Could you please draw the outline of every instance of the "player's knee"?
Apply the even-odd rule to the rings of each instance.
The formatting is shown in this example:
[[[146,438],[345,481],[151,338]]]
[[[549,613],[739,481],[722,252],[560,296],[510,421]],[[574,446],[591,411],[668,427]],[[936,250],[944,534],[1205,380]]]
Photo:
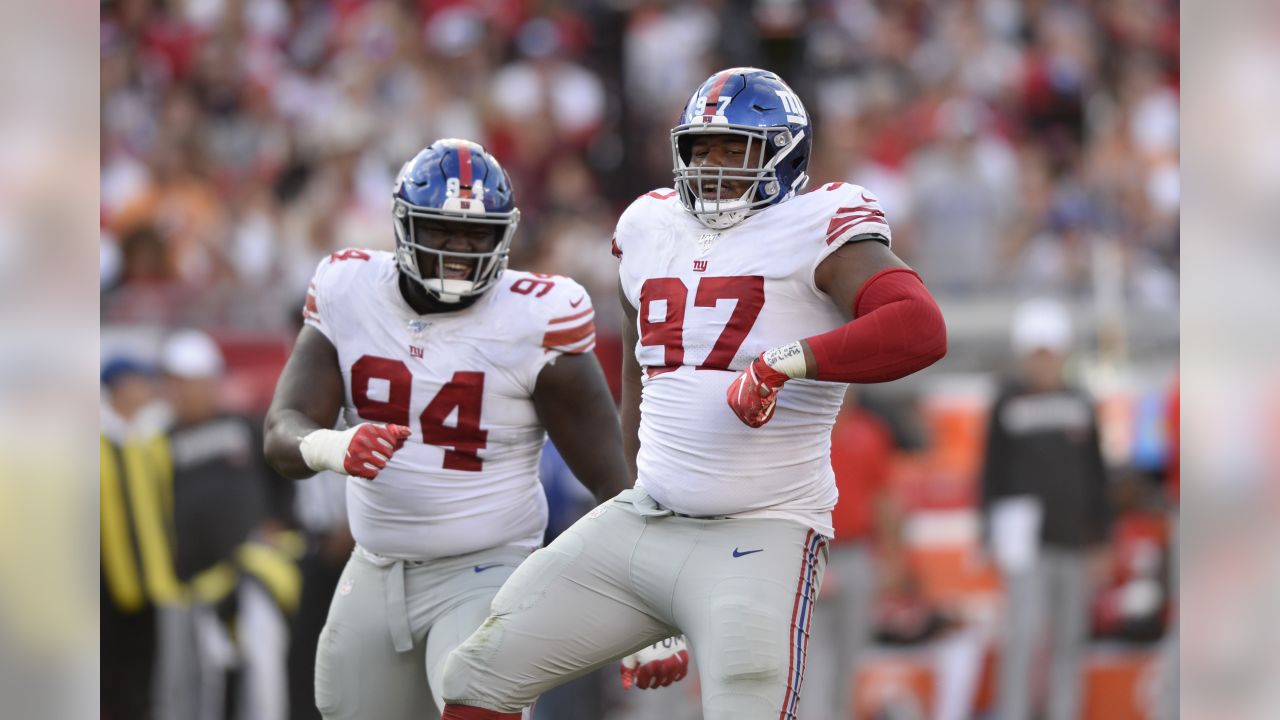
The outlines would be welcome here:
[[[346,642],[350,629],[338,624],[328,623],[323,629],[318,642],[314,681],[314,698],[317,708],[326,720],[356,717],[357,698],[351,686],[344,687],[342,683],[352,676],[356,668],[352,664],[353,649],[350,643]]]
[[[520,683],[511,678],[520,674],[503,667],[498,654],[504,632],[505,616],[491,615],[468,639],[450,653],[445,661],[441,681],[441,697],[448,703],[464,704],[502,712],[516,712],[529,705],[536,699],[536,693],[531,693]]]
[[[441,682],[441,695],[448,702],[474,700],[478,692],[477,679],[486,675],[501,635],[501,620],[491,615],[475,632],[449,654],[444,664]],[[488,683],[491,689],[492,683]]]

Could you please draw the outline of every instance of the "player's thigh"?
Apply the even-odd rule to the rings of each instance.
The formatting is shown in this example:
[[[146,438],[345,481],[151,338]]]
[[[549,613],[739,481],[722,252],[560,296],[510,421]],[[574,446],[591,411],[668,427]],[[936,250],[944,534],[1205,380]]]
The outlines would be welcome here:
[[[420,645],[411,651],[400,653],[395,650],[389,628],[385,587],[386,571],[353,557],[345,568],[332,601],[328,618],[318,641],[315,674],[315,697],[317,707],[326,720],[351,720],[374,717],[390,720],[430,717],[436,710],[425,681]]]
[[[488,618],[447,660],[442,684],[444,699],[512,713],[528,705],[542,692],[673,633],[673,628],[658,618],[636,596],[630,585],[629,556],[644,529],[644,519],[615,508],[594,518],[585,518],[546,547],[534,553],[515,571],[494,598]]]
[[[797,523],[778,520],[732,520],[710,526],[682,574],[676,593],[676,618],[689,639],[700,669],[705,720],[794,717],[803,675],[816,596],[826,562],[826,538]]]

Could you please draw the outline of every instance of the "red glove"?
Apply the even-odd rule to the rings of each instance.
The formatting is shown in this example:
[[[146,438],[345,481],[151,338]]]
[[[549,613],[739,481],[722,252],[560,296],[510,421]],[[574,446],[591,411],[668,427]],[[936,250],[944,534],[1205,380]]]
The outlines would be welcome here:
[[[728,388],[726,394],[728,404],[743,423],[753,428],[760,427],[770,420],[776,407],[777,393],[790,377],[767,364],[761,354],[744,370],[735,379]]]
[[[622,685],[625,690],[634,686],[640,689],[651,689],[668,686],[684,678],[688,670],[688,652],[683,636],[677,636],[661,641],[623,658],[620,669]]]
[[[344,470],[349,474],[372,480],[385,466],[392,455],[404,445],[411,432],[410,428],[399,425],[380,425],[369,423],[362,423],[355,428],[356,431],[348,446],[344,462]]]
[[[306,464],[313,470],[330,470],[371,480],[385,467],[391,456],[404,445],[411,432],[407,426],[388,424],[363,423],[343,431],[317,430],[302,438],[300,451]]]

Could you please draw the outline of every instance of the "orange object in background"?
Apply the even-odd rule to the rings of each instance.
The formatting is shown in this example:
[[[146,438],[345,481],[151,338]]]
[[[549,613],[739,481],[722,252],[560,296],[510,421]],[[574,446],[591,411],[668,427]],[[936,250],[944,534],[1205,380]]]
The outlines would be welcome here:
[[[994,600],[1000,589],[1000,579],[993,565],[981,562],[978,558],[976,546],[970,544],[958,544],[910,548],[907,553],[911,571],[920,583],[923,596],[928,602],[947,607],[971,601],[978,596],[989,596]]]
[[[954,503],[972,505],[976,498],[977,477],[981,469],[986,433],[986,420],[990,399],[979,395],[957,394],[935,397],[926,397],[922,405],[922,416],[931,442],[927,453],[929,478],[933,495],[945,495]]]
[[[1148,707],[1147,689],[1149,675],[1155,665],[1155,654],[1146,652],[1136,652],[1105,658],[1094,656],[1086,661],[1085,686],[1084,720],[1147,720],[1153,716]]]
[[[892,710],[904,711],[907,717],[933,717],[937,712],[937,675],[933,656],[926,645],[917,651],[897,652],[891,657],[873,657],[862,665],[852,683],[855,713],[849,720],[860,720],[891,715]],[[1153,650],[1135,651],[1102,651],[1086,657],[1083,675],[1084,710],[1081,720],[1150,720],[1153,716],[1149,708],[1149,688],[1157,657]],[[996,659],[994,651],[989,649],[984,656],[970,714],[994,711]]]
[[[907,717],[928,717],[932,715],[934,702],[934,671],[927,656],[921,654],[900,659],[880,659],[864,664],[857,674],[852,690],[854,694],[855,718],[896,717],[900,714]]]

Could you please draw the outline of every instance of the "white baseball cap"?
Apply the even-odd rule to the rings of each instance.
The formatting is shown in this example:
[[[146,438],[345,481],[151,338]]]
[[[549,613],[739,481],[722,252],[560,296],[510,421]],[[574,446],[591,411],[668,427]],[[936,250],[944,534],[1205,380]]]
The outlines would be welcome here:
[[[225,366],[222,354],[214,340],[206,334],[197,330],[182,330],[169,337],[164,344],[161,354],[161,366],[164,372],[174,376],[193,379],[202,378],[215,378],[221,376]]]
[[[1027,355],[1038,350],[1047,350],[1060,353],[1066,353],[1071,349],[1073,338],[1070,316],[1065,306],[1056,301],[1047,299],[1036,299],[1024,303],[1015,311],[1011,333],[1011,338],[1014,351],[1019,355]]]

